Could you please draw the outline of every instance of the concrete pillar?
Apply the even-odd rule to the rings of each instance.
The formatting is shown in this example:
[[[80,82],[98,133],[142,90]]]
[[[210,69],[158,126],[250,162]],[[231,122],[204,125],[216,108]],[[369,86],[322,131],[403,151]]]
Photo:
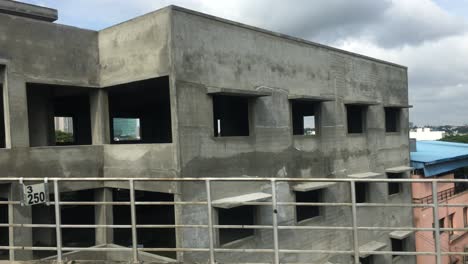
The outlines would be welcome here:
[[[113,209],[112,205],[95,205],[95,223],[99,225],[113,225]],[[107,228],[96,228],[96,245],[109,244],[113,243],[113,229]],[[95,201],[104,202],[113,202],[112,193],[112,188],[102,188],[95,190]]]
[[[3,134],[4,138],[4,142],[0,142],[0,144],[4,144],[3,148],[4,147],[9,148],[11,147],[10,133],[6,126],[7,119],[6,119],[8,111],[8,106],[6,102],[8,97],[7,89],[6,84],[6,66],[2,65],[0,65],[0,86],[2,94],[1,98],[4,100],[0,103],[0,104],[4,108],[2,109],[3,113],[3,124],[0,124],[0,128],[4,130],[0,132],[0,134]]]
[[[30,206],[25,206],[15,205],[9,207],[9,223],[22,224],[32,224],[32,211]],[[33,246],[32,237],[32,228],[15,228],[10,231],[10,245],[19,246]],[[10,259],[18,261],[30,260],[33,258],[32,251],[15,251],[10,253]],[[20,188],[19,184],[13,183],[11,186],[9,194],[9,201],[20,201],[21,197],[20,196],[19,188]]]
[[[93,89],[90,94],[90,100],[92,139],[92,145],[110,144],[110,127],[108,101],[108,95],[107,90],[103,89]]]
[[[28,113],[29,127],[31,128],[29,136],[30,144],[31,147],[38,146],[50,146],[55,145],[54,117],[53,100],[53,95],[51,89],[39,88],[34,87],[34,88],[30,90],[29,97],[28,107],[29,107]]]
[[[14,73],[9,72],[7,66],[6,71],[6,76],[4,86],[5,114],[6,144],[7,148],[14,147],[29,147],[28,113],[27,108],[26,87],[24,79],[20,76]]]

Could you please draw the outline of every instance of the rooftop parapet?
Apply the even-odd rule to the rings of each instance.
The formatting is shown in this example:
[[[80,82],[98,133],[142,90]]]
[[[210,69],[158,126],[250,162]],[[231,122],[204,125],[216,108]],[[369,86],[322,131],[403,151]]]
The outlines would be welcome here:
[[[28,4],[10,0],[0,0],[0,14],[6,14],[38,20],[50,22],[55,22],[58,18],[58,13],[56,9],[54,9]]]

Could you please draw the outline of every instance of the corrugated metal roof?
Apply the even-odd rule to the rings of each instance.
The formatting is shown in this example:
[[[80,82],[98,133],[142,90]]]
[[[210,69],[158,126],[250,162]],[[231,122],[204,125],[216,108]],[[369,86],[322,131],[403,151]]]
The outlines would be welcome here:
[[[416,141],[416,152],[411,152],[411,163],[414,168],[419,169],[424,169],[425,176],[432,176],[451,171],[458,168],[468,166],[468,144],[437,141]]]

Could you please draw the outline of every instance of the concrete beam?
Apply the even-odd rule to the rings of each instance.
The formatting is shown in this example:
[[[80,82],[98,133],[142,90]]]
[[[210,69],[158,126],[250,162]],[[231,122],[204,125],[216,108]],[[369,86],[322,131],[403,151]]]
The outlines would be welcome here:
[[[55,22],[58,18],[58,10],[54,9],[23,3],[17,1],[5,0],[0,0],[0,13],[6,14],[38,20],[50,22]]]
[[[92,140],[93,145],[110,144],[110,123],[109,118],[108,99],[108,95],[107,90],[101,89],[96,89],[91,91],[90,100],[91,118]]]

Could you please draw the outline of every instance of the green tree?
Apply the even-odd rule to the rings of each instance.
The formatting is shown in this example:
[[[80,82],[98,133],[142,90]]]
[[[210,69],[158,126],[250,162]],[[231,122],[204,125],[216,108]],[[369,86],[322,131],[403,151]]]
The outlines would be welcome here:
[[[440,141],[452,142],[463,143],[468,143],[468,135],[450,135],[448,136],[443,137],[445,138],[440,139]]]
[[[74,141],[73,135],[74,134],[65,132],[58,130],[56,130],[55,133],[56,139],[56,143],[73,143]]]

